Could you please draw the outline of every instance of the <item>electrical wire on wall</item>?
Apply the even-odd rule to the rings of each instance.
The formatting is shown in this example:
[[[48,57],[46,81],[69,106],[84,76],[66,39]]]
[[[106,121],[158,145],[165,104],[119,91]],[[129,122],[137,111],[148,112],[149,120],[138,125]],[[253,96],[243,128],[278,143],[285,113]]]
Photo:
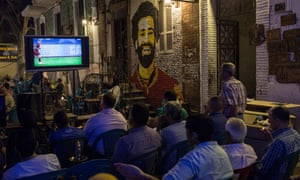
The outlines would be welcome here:
[[[5,68],[13,64],[18,62],[17,60],[16,62],[12,62],[9,64],[2,66],[0,66],[0,69]]]

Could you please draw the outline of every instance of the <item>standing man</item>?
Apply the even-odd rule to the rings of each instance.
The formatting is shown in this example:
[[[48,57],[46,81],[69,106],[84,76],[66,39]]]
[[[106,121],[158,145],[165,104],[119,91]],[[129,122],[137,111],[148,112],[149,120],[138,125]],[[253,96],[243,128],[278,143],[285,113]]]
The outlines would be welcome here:
[[[131,78],[131,81],[135,84],[136,88],[140,89],[144,91],[145,96],[147,96],[149,102],[154,108],[158,108],[161,104],[161,98],[166,91],[172,89],[182,98],[182,91],[177,80],[167,74],[156,66],[154,61],[155,57],[156,44],[159,38],[159,33],[157,17],[158,19],[158,10],[150,1],[146,1],[141,3],[137,10],[132,19],[132,37],[135,49],[138,56],[138,65]]]
[[[223,113],[227,118],[232,117],[238,117],[242,119],[243,119],[243,114],[245,110],[247,101],[246,98],[247,98],[247,94],[246,89],[242,82],[236,79],[234,76],[236,68],[234,64],[232,63],[226,62],[228,63],[224,63],[223,62],[221,75],[223,82],[220,96],[221,96],[223,101],[224,109]]]

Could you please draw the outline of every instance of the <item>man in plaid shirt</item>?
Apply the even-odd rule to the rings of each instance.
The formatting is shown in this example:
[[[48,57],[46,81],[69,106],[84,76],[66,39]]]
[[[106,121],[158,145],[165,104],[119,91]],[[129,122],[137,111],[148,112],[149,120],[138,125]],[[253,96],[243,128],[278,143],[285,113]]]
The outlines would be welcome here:
[[[246,107],[246,102],[247,94],[246,89],[242,82],[238,80],[234,77],[235,71],[235,65],[232,63],[224,63],[222,66],[222,74],[221,74],[223,81],[222,87],[220,95],[223,101],[224,109],[223,113],[227,118],[232,117],[238,117],[242,119],[243,119],[243,114]]]

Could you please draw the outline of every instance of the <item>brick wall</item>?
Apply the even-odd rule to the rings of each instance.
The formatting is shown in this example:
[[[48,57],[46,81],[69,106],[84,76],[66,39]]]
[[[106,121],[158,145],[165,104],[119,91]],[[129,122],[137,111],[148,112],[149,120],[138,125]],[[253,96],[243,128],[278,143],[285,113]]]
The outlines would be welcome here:
[[[208,81],[208,95],[209,97],[214,96],[216,96],[218,92],[218,85],[217,87],[218,79],[217,75],[218,77],[217,48],[217,38],[216,9],[216,5],[214,0],[210,1],[207,1],[206,5],[207,7],[207,36],[208,41],[207,42],[207,59],[206,59],[208,66],[208,77],[205,77],[205,81]],[[203,94],[203,98],[205,104],[208,101],[206,94]],[[203,68],[204,72],[207,72],[207,70]]]
[[[264,100],[268,99],[268,86],[267,88],[268,80],[268,57],[266,43],[264,43],[261,45],[256,47],[256,64],[257,62],[256,69],[256,98]],[[256,3],[256,23],[259,24],[263,24],[265,28],[265,30],[269,29],[269,0],[257,0]]]
[[[180,8],[174,8],[173,6],[172,11],[173,17],[172,21],[173,25],[173,53],[164,54],[160,53],[156,59],[156,65],[159,67],[169,75],[173,77],[178,80],[181,84],[182,76],[181,66],[182,52],[182,37],[181,32],[182,28],[181,19],[181,13]]]
[[[256,59],[257,63],[256,70],[257,71],[256,76],[257,83],[256,88],[256,99],[275,101],[281,102],[296,103],[300,103],[300,95],[299,97],[300,88],[299,84],[295,84],[291,83],[290,84],[278,83],[276,80],[276,76],[268,74],[268,54],[267,50],[266,43],[256,47]],[[256,12],[256,23],[265,25],[265,31],[270,29],[281,28],[281,33],[286,30],[291,29],[300,28],[300,11],[299,6],[300,4],[298,0],[291,0],[287,1],[281,0],[257,0],[256,3],[257,7]],[[285,26],[281,27],[280,22],[280,17],[288,13],[289,12],[274,12],[274,5],[280,2],[286,2],[286,11],[291,11],[297,14],[297,21],[296,25]]]
[[[182,67],[179,69],[182,69],[183,87],[185,101],[191,104],[192,108],[198,110],[200,106],[200,81],[199,47],[199,8],[198,3],[181,3],[182,15],[182,20],[181,18],[182,26],[182,47],[181,51],[183,52],[182,61]]]
[[[216,35],[208,31],[208,26],[209,24],[208,17],[209,9],[208,11],[209,5],[208,7],[210,1],[204,1],[206,0],[202,1],[199,1],[199,14],[200,12],[199,18],[199,22],[200,30],[199,28],[200,33],[199,38],[200,46],[199,44],[200,52],[200,81],[200,98],[201,96],[200,103],[200,109],[203,110],[202,107],[203,109],[204,104],[206,104],[209,94],[209,86],[208,82],[209,76],[208,71],[209,67],[209,55],[211,56],[213,52],[209,52],[209,43],[209,38],[211,38]],[[210,64],[213,65],[213,62]]]

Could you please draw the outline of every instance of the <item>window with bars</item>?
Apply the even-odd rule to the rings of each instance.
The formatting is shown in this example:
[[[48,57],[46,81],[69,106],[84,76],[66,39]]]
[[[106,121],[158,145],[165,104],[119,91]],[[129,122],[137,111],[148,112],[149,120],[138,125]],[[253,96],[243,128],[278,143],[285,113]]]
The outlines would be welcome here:
[[[163,0],[159,2],[159,26],[160,32],[159,49],[161,53],[168,53],[173,51],[173,34],[172,15],[172,6],[170,5],[166,5]]]

